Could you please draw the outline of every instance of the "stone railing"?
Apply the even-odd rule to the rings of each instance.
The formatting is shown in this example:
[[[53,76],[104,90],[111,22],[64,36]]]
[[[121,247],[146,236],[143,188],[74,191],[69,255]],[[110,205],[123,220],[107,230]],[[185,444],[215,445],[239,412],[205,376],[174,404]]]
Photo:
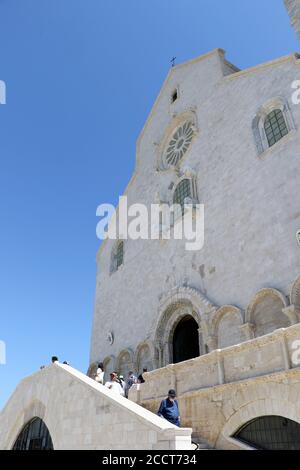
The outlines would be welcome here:
[[[145,384],[135,386],[130,392],[130,397],[134,402],[142,403],[146,401],[160,398],[166,395],[168,389],[175,388],[179,396],[189,392],[248,379],[294,368],[300,366],[300,323],[290,327],[277,330],[267,335],[253,339],[243,343],[212,352],[196,358],[176,364],[171,364],[163,368],[152,371],[145,374]],[[299,352],[299,365],[297,359],[297,348]]]
[[[0,450],[11,449],[17,437],[23,428],[32,418],[37,417],[43,420],[49,430],[55,450],[70,449],[96,450],[107,449],[138,450],[191,450],[191,428],[179,428],[129,400],[117,394],[78,371],[67,365],[53,364],[22,380],[0,414]]]

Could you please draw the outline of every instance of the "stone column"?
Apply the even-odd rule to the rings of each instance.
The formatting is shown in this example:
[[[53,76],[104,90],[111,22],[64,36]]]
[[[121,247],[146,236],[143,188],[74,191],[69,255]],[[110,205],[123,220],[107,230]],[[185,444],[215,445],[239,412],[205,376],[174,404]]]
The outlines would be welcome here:
[[[210,352],[217,349],[217,345],[218,341],[217,337],[215,335],[211,335],[207,337],[206,343],[208,347],[209,351]]]
[[[243,333],[245,337],[246,341],[249,340],[256,338],[255,337],[255,325],[251,323],[245,323],[239,327],[240,329]]]
[[[290,305],[290,306],[283,308],[282,311],[289,319],[291,323],[291,325],[298,323],[299,323],[300,319],[300,309],[294,305]]]
[[[204,349],[203,344],[202,331],[201,327],[199,328],[198,329],[198,333],[199,349],[199,355],[205,354],[205,351],[202,349]]]
[[[224,362],[222,354],[222,352],[219,348],[216,352],[217,352],[217,358],[218,372],[218,376],[219,384],[221,385],[225,383],[225,377]]]

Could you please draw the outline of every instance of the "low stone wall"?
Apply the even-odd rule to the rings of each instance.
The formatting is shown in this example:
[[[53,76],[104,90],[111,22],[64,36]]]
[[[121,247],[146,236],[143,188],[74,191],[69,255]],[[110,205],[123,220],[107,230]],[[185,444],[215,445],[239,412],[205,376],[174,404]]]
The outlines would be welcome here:
[[[160,402],[170,388],[177,390],[181,412],[182,424],[193,428],[193,435],[207,442],[213,447],[229,449],[246,448],[230,436],[249,420],[262,415],[278,414],[300,422],[300,407],[298,407],[298,398],[300,394],[300,368],[292,360],[295,353],[295,341],[300,340],[300,324],[288,328],[277,330],[270,334],[241,344],[213,352],[197,358],[150,372],[145,375],[146,382],[130,391],[130,398],[156,413]]]
[[[41,418],[48,427],[53,443],[54,449],[130,449],[145,449],[182,450],[191,449],[191,429],[184,429],[174,426],[156,415],[134,403],[114,393],[83,374],[68,366],[59,364],[54,364],[23,380],[19,385],[0,415],[0,450],[11,449],[15,441],[25,424],[35,417]]]

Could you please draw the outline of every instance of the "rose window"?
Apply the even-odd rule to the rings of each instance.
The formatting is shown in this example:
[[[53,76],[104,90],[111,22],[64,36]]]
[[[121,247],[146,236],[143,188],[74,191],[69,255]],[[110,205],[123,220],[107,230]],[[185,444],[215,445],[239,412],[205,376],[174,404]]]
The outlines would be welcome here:
[[[190,120],[176,129],[169,143],[165,152],[165,159],[166,163],[170,166],[176,166],[177,164],[182,158],[188,149],[192,140],[194,133],[193,124]]]

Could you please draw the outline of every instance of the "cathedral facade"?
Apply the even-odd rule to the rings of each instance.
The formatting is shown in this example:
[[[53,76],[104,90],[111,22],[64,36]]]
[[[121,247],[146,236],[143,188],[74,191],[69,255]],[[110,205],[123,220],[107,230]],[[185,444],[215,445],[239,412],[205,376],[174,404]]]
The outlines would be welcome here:
[[[299,322],[300,250],[297,234],[300,227],[299,199],[296,194],[300,184],[299,161],[299,144],[300,108],[293,85],[299,76],[300,55],[293,54],[241,71],[225,59],[224,51],[219,49],[171,69],[137,142],[136,169],[126,191],[128,205],[141,203],[148,207],[157,200],[159,204],[183,204],[186,199],[204,205],[204,246],[201,250],[187,251],[184,240],[105,240],[97,256],[98,270],[91,352],[91,368],[100,360],[104,362],[107,371],[115,370],[126,375],[130,369],[139,372],[145,367],[151,370],[253,339]]]
[[[217,49],[195,59],[172,67],[137,141],[136,168],[125,192],[128,207],[138,203],[149,209],[152,203],[168,207],[176,203],[179,210],[172,217],[172,231],[185,216],[187,203],[194,216],[199,203],[203,205],[204,243],[200,250],[187,250],[185,239],[132,239],[122,232],[117,239],[108,239],[103,242],[97,255],[96,293],[89,368],[87,376],[65,364],[55,363],[22,380],[0,414],[0,449],[114,449],[185,450],[192,448],[192,439],[201,448],[232,449],[300,449],[300,215],[299,198],[300,176],[300,56],[294,53],[242,71],[226,59],[224,50]],[[132,386],[128,399],[118,396],[94,380],[94,372],[98,362],[103,362],[106,374],[114,370],[125,375],[131,370],[139,374],[146,367],[145,383]],[[156,415],[160,401],[171,387],[177,390],[183,428],[175,426]],[[300,0],[285,0],[296,34],[300,32]]]

